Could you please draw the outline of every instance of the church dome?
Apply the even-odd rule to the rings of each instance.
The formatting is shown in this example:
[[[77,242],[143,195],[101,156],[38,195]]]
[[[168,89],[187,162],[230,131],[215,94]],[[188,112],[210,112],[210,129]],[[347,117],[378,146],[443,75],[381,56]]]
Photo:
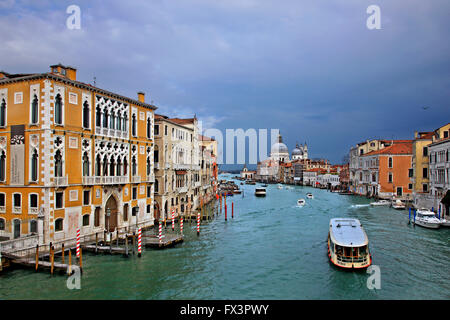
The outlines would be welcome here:
[[[298,144],[297,144],[295,148],[294,148],[292,152],[292,156],[298,155],[302,156],[304,153],[302,149],[300,148]]]
[[[271,152],[272,154],[281,153],[289,153],[288,148],[284,143],[280,142],[273,144],[271,148]]]

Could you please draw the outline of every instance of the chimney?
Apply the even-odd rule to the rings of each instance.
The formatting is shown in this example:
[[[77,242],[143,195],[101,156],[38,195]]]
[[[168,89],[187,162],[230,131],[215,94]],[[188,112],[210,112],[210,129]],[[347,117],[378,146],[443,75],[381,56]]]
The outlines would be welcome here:
[[[66,67],[66,77],[71,80],[76,81],[76,77],[77,69],[76,69],[72,67]]]
[[[416,130],[414,133],[414,138],[417,139],[418,137],[418,133]]]
[[[145,93],[143,92],[139,92],[137,93],[138,95],[138,100],[143,103],[145,102]]]

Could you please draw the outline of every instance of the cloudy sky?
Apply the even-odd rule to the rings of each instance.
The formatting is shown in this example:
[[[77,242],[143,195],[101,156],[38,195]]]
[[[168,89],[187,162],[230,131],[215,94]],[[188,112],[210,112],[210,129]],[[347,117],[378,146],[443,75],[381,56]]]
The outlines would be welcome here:
[[[325,157],[338,164],[353,144],[369,138],[412,138],[415,131],[433,130],[450,121],[450,18],[450,2],[446,0],[369,0],[318,0],[310,1],[288,0],[278,1],[256,0],[176,0],[97,1],[0,0],[0,69],[12,73],[47,72],[51,64],[60,63],[77,67],[79,80],[91,84],[96,76],[96,86],[135,98],[137,90],[146,92],[146,99],[159,107],[158,112],[172,116],[198,116],[204,127],[227,128],[280,129],[286,144],[291,150],[297,141],[301,143],[307,141],[311,157]],[[81,29],[68,30],[66,8],[75,4],[81,8]],[[381,12],[381,29],[369,30],[365,24],[370,15],[366,11],[371,4],[379,5]]]

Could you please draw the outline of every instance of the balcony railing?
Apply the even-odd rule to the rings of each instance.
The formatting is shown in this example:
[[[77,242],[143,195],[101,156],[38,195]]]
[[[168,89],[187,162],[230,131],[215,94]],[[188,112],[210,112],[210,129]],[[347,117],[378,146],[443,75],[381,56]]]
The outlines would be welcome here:
[[[165,164],[165,169],[170,169],[170,164],[171,163],[167,162]]]
[[[159,162],[155,162],[154,165],[154,169],[159,170],[160,169]]]
[[[131,182],[134,183],[140,183],[141,181],[141,177],[139,176],[132,176],[131,178]]]
[[[38,214],[39,212],[39,208],[37,207],[30,207],[28,211],[29,211],[29,214]]]
[[[151,175],[147,175],[147,179],[146,181],[150,183],[154,183],[155,182],[155,178],[154,174],[149,174]]]
[[[129,182],[129,177],[127,176],[86,176],[84,177],[83,178],[83,185],[108,184],[125,184]]]
[[[56,186],[67,186],[68,184],[68,176],[64,176],[66,177],[54,177],[53,179],[55,187]]]
[[[0,213],[5,213],[6,211],[6,206],[0,206]]]
[[[192,167],[191,166],[190,164],[181,164],[173,163],[172,165],[173,169],[178,170],[188,170]]]
[[[188,191],[188,187],[186,186],[182,187],[178,187],[177,190],[178,193],[186,193]]]
[[[21,213],[22,211],[22,210],[21,206],[13,206],[13,208],[12,212],[15,213]]]
[[[198,181],[194,183],[194,187],[201,187],[201,183],[202,182]]]

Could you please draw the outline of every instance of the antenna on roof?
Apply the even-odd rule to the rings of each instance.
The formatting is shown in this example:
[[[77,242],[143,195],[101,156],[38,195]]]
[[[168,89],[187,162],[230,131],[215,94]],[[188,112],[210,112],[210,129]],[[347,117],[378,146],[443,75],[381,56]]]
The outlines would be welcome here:
[[[94,84],[93,84],[95,88],[96,84],[96,77],[95,76],[93,78]]]

